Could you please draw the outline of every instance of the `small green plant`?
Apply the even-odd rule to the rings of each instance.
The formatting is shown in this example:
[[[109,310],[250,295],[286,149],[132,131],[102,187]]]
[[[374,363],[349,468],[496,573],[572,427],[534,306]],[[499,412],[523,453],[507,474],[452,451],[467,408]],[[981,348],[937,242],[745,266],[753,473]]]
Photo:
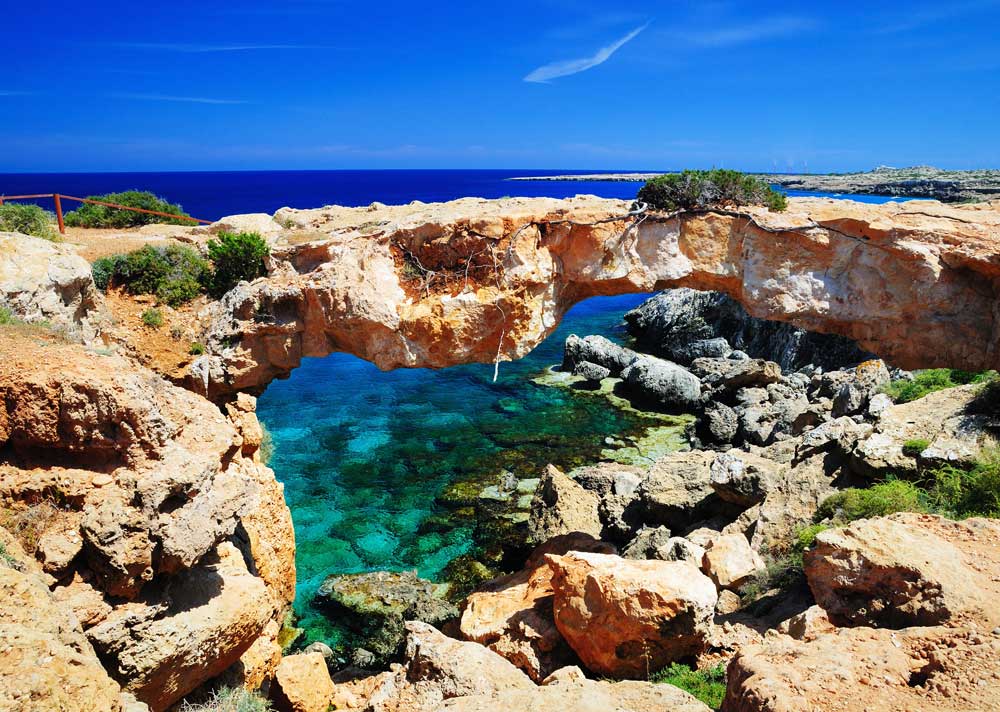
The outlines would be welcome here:
[[[19,561],[9,553],[4,543],[0,541],[0,562],[10,568],[19,568]]]
[[[0,326],[13,325],[19,323],[19,320],[15,317],[13,313],[9,308],[0,305]]]
[[[794,539],[793,550],[801,554],[813,546],[819,533],[831,528],[830,525],[818,523],[806,526],[796,532]]]
[[[205,353],[206,349],[204,345],[198,342],[192,342],[189,348],[189,355],[202,355]]]
[[[262,436],[259,451],[259,457],[262,464],[268,465],[273,457],[275,449],[273,437],[269,429],[261,421],[260,425],[262,432]]]
[[[212,691],[203,702],[190,702],[186,700],[179,706],[179,712],[269,712],[273,709],[268,701],[259,694],[240,687],[225,687]]]
[[[156,308],[148,308],[142,313],[141,318],[144,325],[156,329],[162,327],[164,323],[164,319],[160,310]]]
[[[116,255],[99,259],[91,266],[95,285],[104,290],[110,287],[121,287],[132,294],[155,294],[159,300],[171,306],[177,306],[193,299],[201,292],[210,275],[209,265],[199,254],[190,248],[178,245],[156,246],[148,245],[125,255]]]
[[[53,241],[60,241],[60,236],[53,226],[55,218],[53,214],[34,204],[22,203],[5,203],[0,206],[0,231],[15,232],[34,236]]]
[[[782,211],[788,206],[784,194],[774,189],[763,179],[732,170],[714,169],[709,171],[699,170],[686,170],[682,172],[658,176],[648,181],[640,190],[636,198],[637,202],[646,203],[652,209],[672,212],[682,210],[704,210],[751,205],[765,206],[774,211]]]
[[[815,520],[819,521],[827,519],[840,523],[848,523],[856,520],[889,515],[898,512],[926,512],[925,492],[913,483],[907,481],[892,479],[864,489],[856,488],[848,488],[829,497],[821,503],[815,515]]]
[[[190,220],[182,220],[91,204],[84,204],[79,208],[64,215],[65,223],[71,226],[91,228],[124,228],[156,223],[165,224],[179,224],[191,226],[196,224]],[[132,190],[124,192],[87,196],[89,199],[180,216],[186,216],[180,205],[172,204],[150,192]]]
[[[216,239],[210,240],[207,245],[208,255],[214,265],[208,289],[211,296],[220,298],[242,281],[252,281],[266,274],[265,259],[270,252],[265,240],[257,233],[237,233],[221,232]]]
[[[909,457],[917,457],[930,446],[930,441],[925,439],[911,439],[903,443],[902,450],[903,454]]]
[[[652,676],[651,681],[657,683],[664,683],[673,685],[688,692],[713,710],[719,709],[725,696],[726,688],[726,669],[723,663],[707,670],[696,670],[687,665],[677,663],[673,663]]]

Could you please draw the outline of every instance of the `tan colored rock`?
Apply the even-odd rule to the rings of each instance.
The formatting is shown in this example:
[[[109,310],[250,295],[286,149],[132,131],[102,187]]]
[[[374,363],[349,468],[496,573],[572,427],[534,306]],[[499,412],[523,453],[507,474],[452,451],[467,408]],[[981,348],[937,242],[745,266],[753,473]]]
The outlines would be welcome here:
[[[825,611],[820,606],[814,605],[779,624],[777,630],[797,640],[810,640],[820,635],[834,631],[836,627],[831,624]]]
[[[0,654],[0,708],[7,710],[43,710],[57,712],[117,712],[121,709],[120,688],[107,674],[72,614],[53,600],[36,567],[4,531],[0,530],[6,556],[0,560]]]
[[[629,680],[618,682],[577,679],[560,681],[532,689],[503,690],[491,695],[467,696],[447,700],[439,709],[443,712],[481,712],[485,710],[512,712],[707,712],[711,709],[685,691],[671,685]]]
[[[725,712],[799,712],[803,710],[822,710],[826,712],[866,712],[872,710],[933,710],[941,712],[1000,709],[1000,636],[978,632],[965,628],[934,627],[894,630],[864,628],[843,628],[802,642],[784,635],[768,635],[762,643],[744,648],[728,667],[727,695],[721,709]]]
[[[585,535],[572,534],[555,537],[534,550],[522,570],[489,582],[468,596],[461,616],[460,627],[463,638],[485,645],[514,664],[537,682],[573,659],[573,653],[560,634],[553,619],[553,590],[551,584],[552,571],[543,558],[548,554],[564,554],[568,551],[593,551],[615,554],[614,546]]]
[[[280,212],[280,224],[292,224],[316,239],[276,242],[271,277],[239,288],[206,310],[208,356],[191,367],[192,388],[207,382],[211,397],[257,388],[296,367],[303,357],[345,351],[373,361],[382,368],[450,365],[522,356],[552,331],[571,304],[593,295],[650,291],[661,284],[723,291],[741,301],[752,316],[791,322],[807,330],[841,334],[903,368],[945,366],[979,370],[1000,365],[992,317],[993,295],[981,287],[1000,275],[994,260],[1000,228],[1000,204],[966,207],[929,202],[874,205],[820,198],[792,198],[785,213],[745,208],[753,218],[708,213],[658,220],[628,218],[629,202],[577,196],[566,200],[517,198],[491,201],[464,199],[446,203]],[[415,259],[436,275],[429,286],[407,266]],[[258,315],[279,315],[272,323]]]
[[[318,653],[302,653],[282,658],[275,671],[274,678],[270,688],[270,695],[277,712],[327,712],[334,693],[334,684],[331,679],[323,656]]]
[[[824,608],[833,623],[843,625],[870,625],[895,628],[913,625],[932,625],[970,618],[989,623],[1000,620],[1000,614],[993,603],[1000,594],[1000,561],[995,554],[1000,548],[1000,520],[974,519],[957,522],[932,515],[901,513],[889,517],[858,521],[842,529],[831,529],[820,533],[814,548],[805,553],[804,566],[809,585],[818,604]]]
[[[103,314],[103,301],[93,282],[90,264],[75,253],[71,247],[40,238],[9,232],[0,232],[0,305],[10,309],[17,318],[30,323],[43,321],[63,329],[68,333],[86,340],[95,338],[105,318]]]
[[[250,690],[256,690],[272,676],[282,658],[282,647],[277,640],[282,626],[274,619],[268,621],[261,633],[238,659],[219,679],[231,686],[241,686]]]
[[[985,446],[991,442],[991,429],[994,425],[994,419],[987,415],[970,412],[970,408],[979,390],[979,385],[973,384],[935,392],[909,403],[890,406],[882,410],[873,434],[857,442],[852,453],[852,467],[863,475],[871,477],[883,476],[888,473],[902,474],[909,472],[916,473],[918,465],[929,466],[948,464],[959,466],[971,464]],[[910,440],[927,440],[929,444],[920,455],[919,459],[903,452],[904,445]]]
[[[141,606],[123,607],[112,614],[107,620],[88,630],[88,636],[114,675],[125,688],[156,711],[165,709],[202,683],[220,674],[237,661],[261,634],[273,614],[270,597],[262,580],[247,572],[242,556],[231,544],[220,544],[216,555],[180,575],[164,597]]]
[[[530,542],[539,543],[544,542],[556,536],[573,533],[583,533],[599,538],[602,528],[598,507],[599,501],[597,495],[585,489],[554,466],[549,465],[542,477],[533,499],[528,527],[528,538]]]
[[[737,590],[751,579],[759,571],[766,567],[763,559],[750,546],[746,538],[741,534],[728,534],[715,539],[706,550],[702,563],[704,572],[712,578],[718,588],[722,589]]]
[[[716,458],[716,453],[709,451],[688,451],[671,453],[659,459],[650,467],[637,492],[645,514],[644,521],[648,524],[663,524],[672,531],[683,530],[696,521],[712,516],[726,506],[711,487],[711,467]]]
[[[698,652],[704,644],[717,600],[716,588],[709,579],[688,563],[677,561],[631,560],[609,555],[572,552],[564,556],[547,556],[546,560],[552,570],[553,606],[555,622],[560,632],[588,669],[597,674],[618,677],[645,677],[649,670],[658,670],[670,662]]]

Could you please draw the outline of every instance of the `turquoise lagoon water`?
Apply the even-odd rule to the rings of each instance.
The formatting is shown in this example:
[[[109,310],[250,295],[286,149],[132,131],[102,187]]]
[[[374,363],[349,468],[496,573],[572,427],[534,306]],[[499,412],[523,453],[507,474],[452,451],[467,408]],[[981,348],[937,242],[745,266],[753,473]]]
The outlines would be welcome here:
[[[275,449],[271,464],[284,486],[296,531],[298,584],[296,610],[308,640],[337,638],[337,631],[309,602],[325,576],[335,573],[416,569],[421,576],[438,580],[449,561],[475,549],[474,522],[439,504],[439,498],[449,485],[466,480],[488,478],[506,469],[523,478],[535,476],[549,462],[568,468],[599,459],[607,439],[664,425],[650,416],[617,407],[599,395],[536,383],[534,379],[560,360],[566,335],[599,333],[623,342],[622,313],[642,302],[648,295],[593,298],[574,307],[551,336],[524,359],[502,364],[495,384],[492,365],[468,365],[439,370],[405,369],[385,372],[347,353],[307,360],[286,380],[272,383],[259,401],[258,414],[272,434]]]

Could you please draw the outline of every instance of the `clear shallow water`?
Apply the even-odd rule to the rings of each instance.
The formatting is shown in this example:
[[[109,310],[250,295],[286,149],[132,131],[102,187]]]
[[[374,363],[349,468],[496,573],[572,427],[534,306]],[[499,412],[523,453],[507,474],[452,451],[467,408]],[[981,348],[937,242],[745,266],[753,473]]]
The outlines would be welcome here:
[[[621,314],[642,302],[648,294],[589,299],[571,310],[556,331],[529,355],[519,361],[501,364],[499,380],[492,383],[492,365],[469,365],[440,370],[410,369],[380,372],[373,365],[345,353],[305,361],[288,380],[272,383],[258,402],[258,414],[272,434],[276,449],[271,463],[284,487],[296,529],[298,588],[296,608],[309,639],[337,637],[322,616],[311,609],[308,602],[325,575],[383,569],[416,569],[420,575],[435,580],[452,559],[473,550],[473,524],[435,501],[450,484],[469,478],[488,477],[506,469],[521,477],[535,476],[549,462],[568,468],[598,459],[606,439],[660,424],[614,406],[601,396],[533,383],[531,379],[562,359],[562,345],[568,333],[600,333],[622,341]]]

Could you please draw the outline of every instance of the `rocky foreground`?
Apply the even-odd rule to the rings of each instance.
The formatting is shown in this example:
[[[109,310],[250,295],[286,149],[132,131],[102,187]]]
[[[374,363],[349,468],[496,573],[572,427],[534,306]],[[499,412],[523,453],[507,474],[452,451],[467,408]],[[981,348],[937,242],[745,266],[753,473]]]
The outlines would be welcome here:
[[[831,342],[794,337],[796,357],[783,364],[752,353],[760,326],[724,336],[664,318],[677,307],[660,299],[630,320],[651,338],[642,354],[588,337],[570,340],[564,366],[580,384],[605,382],[657,408],[698,413],[693,451],[673,453],[640,468],[604,463],[569,473],[549,468],[535,492],[527,531],[538,547],[519,570],[485,584],[453,610],[434,606],[436,627],[406,614],[395,664],[388,670],[330,670],[323,648],[282,657],[283,623],[295,591],[294,537],[281,486],[260,458],[261,432],[252,395],[308,357],[344,349],[388,367],[445,365],[521,355],[544,337],[570,305],[588,296],[685,285],[727,293],[752,314],[854,339],[839,358],[875,351],[895,366],[996,367],[995,293],[1000,217],[996,204],[957,208],[928,203],[873,206],[822,200],[795,200],[784,214],[631,215],[623,202],[580,197],[569,201],[517,200],[303,211],[230,219],[227,224],[260,228],[272,244],[269,275],[181,315],[207,350],[166,364],[128,323],[128,303],[95,290],[88,265],[71,247],[13,234],[0,235],[0,302],[19,322],[0,326],[0,588],[9,604],[0,611],[0,709],[164,711],[209,684],[262,688],[279,711],[544,709],[705,710],[706,705],[676,687],[646,681],[666,664],[728,665],[725,710],[989,709],[1000,706],[1000,621],[994,604],[1000,592],[1000,526],[992,519],[951,520],[913,512],[840,523],[829,516],[802,555],[803,587],[746,594],[832,495],[844,487],[941,465],[970,466],[996,429],[991,415],[974,412],[975,385],[946,390],[901,405],[879,393],[892,371],[880,360],[818,366],[809,354],[830,354]],[[206,233],[183,228],[173,237],[200,245]],[[791,337],[775,327],[766,340],[771,346]]]

